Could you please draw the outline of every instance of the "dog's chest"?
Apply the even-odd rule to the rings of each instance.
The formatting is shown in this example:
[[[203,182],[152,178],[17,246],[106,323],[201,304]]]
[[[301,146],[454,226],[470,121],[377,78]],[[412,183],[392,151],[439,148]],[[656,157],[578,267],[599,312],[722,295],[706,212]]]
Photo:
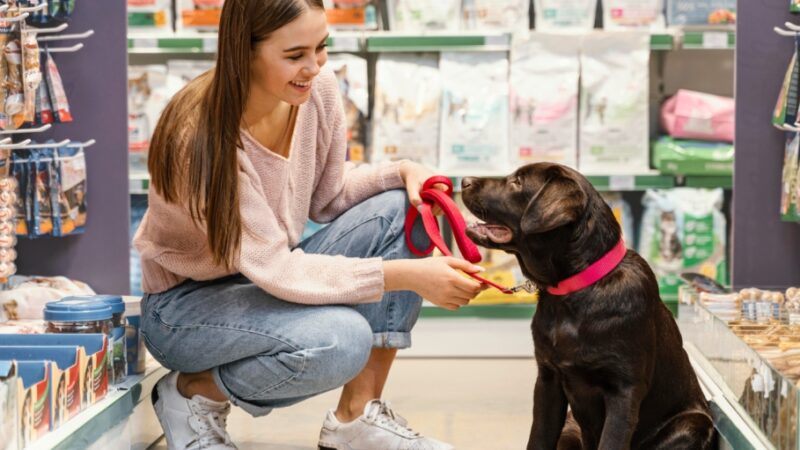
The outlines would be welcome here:
[[[537,358],[543,358],[556,367],[565,368],[573,366],[577,363],[576,359],[580,351],[580,323],[569,316],[555,315],[542,311],[542,316],[536,317],[533,324],[534,343],[537,351]]]

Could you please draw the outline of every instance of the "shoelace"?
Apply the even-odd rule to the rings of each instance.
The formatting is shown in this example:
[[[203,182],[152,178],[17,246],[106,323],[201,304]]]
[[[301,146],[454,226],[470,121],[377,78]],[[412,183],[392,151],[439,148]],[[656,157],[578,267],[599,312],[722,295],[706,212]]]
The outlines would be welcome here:
[[[383,413],[388,416],[393,420],[397,422],[402,426],[407,427],[407,420],[401,415],[396,413],[391,407],[390,402],[386,401],[380,401]]]
[[[191,448],[193,444],[197,443],[201,449],[211,445],[228,445],[233,447],[230,437],[226,431],[227,417],[230,411],[230,405],[226,405],[224,409],[217,411],[211,410],[202,405],[192,404],[190,405],[193,415],[191,419],[194,422],[192,427],[199,434],[198,438],[190,443],[186,448]]]
[[[419,433],[395,420],[395,414],[391,409],[386,407],[384,402],[376,401],[364,416],[369,421],[376,423],[378,425],[383,426],[399,434],[412,438],[418,437]]]

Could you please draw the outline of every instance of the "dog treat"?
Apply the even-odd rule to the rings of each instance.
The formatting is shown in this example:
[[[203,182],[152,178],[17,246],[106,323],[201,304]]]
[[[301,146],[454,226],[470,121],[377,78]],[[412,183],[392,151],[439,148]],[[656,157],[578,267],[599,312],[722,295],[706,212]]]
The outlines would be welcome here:
[[[48,87],[48,91],[54,115],[55,121],[60,123],[69,122],[73,120],[61,77],[57,66],[51,54],[48,50],[46,53],[46,71],[45,73]]]
[[[24,96],[22,58],[19,39],[13,38],[7,43],[3,51],[5,60],[7,67],[7,77],[5,83],[7,89],[7,93],[5,99],[4,111],[8,119],[6,126],[7,129],[15,129],[22,125],[24,118]]]
[[[36,33],[30,32],[22,32],[22,39],[23,61],[23,75],[24,107],[23,114],[24,122],[33,122],[35,116],[37,91],[42,80],[42,73],[40,65],[40,54],[38,42],[36,38]]]

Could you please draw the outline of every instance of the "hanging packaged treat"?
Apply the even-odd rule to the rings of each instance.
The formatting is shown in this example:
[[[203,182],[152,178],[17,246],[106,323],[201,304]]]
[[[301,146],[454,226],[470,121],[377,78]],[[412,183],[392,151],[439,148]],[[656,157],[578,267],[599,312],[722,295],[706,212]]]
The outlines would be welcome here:
[[[31,205],[30,196],[30,182],[27,151],[18,151],[14,150],[12,154],[11,174],[15,181],[17,187],[16,194],[16,226],[15,233],[20,236],[27,236],[29,228],[29,224],[32,218],[29,206]]]
[[[56,187],[58,191],[58,210],[55,234],[61,236],[83,233],[87,217],[86,192],[86,164],[83,149],[79,147],[62,147],[55,152],[56,166]]]
[[[337,78],[344,108],[347,125],[348,159],[357,162],[365,162],[366,126],[366,119],[368,111],[368,101],[367,60],[359,56],[342,54],[330,56],[327,64],[332,68]]]
[[[48,9],[50,18],[53,23],[58,24],[63,23],[68,21],[75,9],[75,0],[48,0]]]
[[[617,32],[613,33],[596,33],[585,39],[581,56],[581,96],[579,132],[579,167],[582,172],[610,174],[621,173],[641,173],[649,170],[649,76],[650,34],[645,32]]]
[[[332,7],[327,7],[325,11],[328,23],[331,28],[340,30],[345,29],[372,30],[378,29],[378,25],[377,0],[330,0]]]
[[[535,32],[530,35],[529,39],[516,41],[511,53],[510,96],[510,142],[512,167],[532,162],[546,161],[560,163],[577,168],[577,148],[579,87],[581,36]]]
[[[800,149],[800,133],[792,132],[786,132],[785,155],[782,176],[782,185],[780,207],[780,211],[781,215],[786,215],[790,213],[797,214],[798,210],[791,211],[796,203],[797,190],[796,190],[798,166],[798,153]]]
[[[223,0],[176,0],[177,29],[179,32],[191,30],[198,31],[216,31],[218,28],[223,4]]]
[[[129,31],[137,31],[141,30],[148,31],[152,30],[161,31],[172,31],[172,2],[169,0],[127,0],[127,22]]]
[[[70,110],[69,104],[65,93],[62,80],[57,66],[50,52],[46,49],[46,70],[45,74],[48,87],[48,92],[54,115],[55,121],[60,123],[69,122],[73,120]]]
[[[0,57],[0,129],[4,129],[7,128],[9,120],[5,112],[5,105],[8,94],[9,88],[6,82],[9,67],[5,57]],[[10,28],[4,27],[0,27],[0,48],[5,49],[6,45],[13,36]]]
[[[37,237],[50,235],[54,235],[54,230],[52,200],[52,190],[55,186],[54,153],[54,149],[40,149],[31,151],[30,158],[35,161],[35,187],[34,191],[35,201],[33,207],[34,229],[30,237]]]
[[[535,4],[536,16],[535,28],[540,31],[565,30],[589,30],[593,28],[595,23],[598,0],[534,0]]]
[[[507,54],[499,52],[442,52],[440,66],[442,79],[447,81],[442,92],[441,136],[439,168],[443,170],[486,171],[506,171],[508,167],[508,86],[509,67]]]
[[[736,0],[666,0],[667,6],[667,24],[671,26],[730,24],[736,22]],[[798,0],[791,0],[793,2],[797,4]]]
[[[464,0],[462,15],[462,29],[471,30],[488,30],[505,31],[525,33],[530,29],[529,16],[530,0]]]
[[[6,117],[5,129],[17,129],[23,124],[24,118],[24,94],[23,75],[22,56],[19,38],[19,34],[17,32],[6,44],[3,50],[7,69],[5,84],[7,89],[4,106],[4,110]]]
[[[389,11],[390,27],[392,31],[418,32],[423,31],[453,31],[459,29],[459,20],[461,0],[440,0],[433,2],[429,0],[389,0]]]
[[[375,88],[375,97],[372,122],[373,126],[373,140],[370,162],[394,161],[402,159],[409,159],[434,168],[438,165],[439,130],[441,94],[441,81],[437,54],[382,54],[376,63]]]
[[[616,30],[625,29],[643,29],[656,30],[663,29],[665,25],[663,13],[663,0],[603,0],[604,22],[604,28]]]
[[[34,125],[39,126],[47,124],[52,124],[54,121],[53,113],[47,89],[47,82],[40,82],[36,92]]]
[[[795,37],[795,45],[791,60],[784,77],[774,111],[773,110],[772,124],[780,128],[784,125],[792,125],[797,121],[798,105],[798,93],[800,90],[800,59],[798,55],[800,51],[800,36]]]
[[[40,54],[38,42],[36,38],[36,34],[32,32],[22,32],[23,58],[23,80],[24,102],[24,122],[32,123],[35,119],[36,99],[37,92],[42,80],[42,73],[40,65]]]

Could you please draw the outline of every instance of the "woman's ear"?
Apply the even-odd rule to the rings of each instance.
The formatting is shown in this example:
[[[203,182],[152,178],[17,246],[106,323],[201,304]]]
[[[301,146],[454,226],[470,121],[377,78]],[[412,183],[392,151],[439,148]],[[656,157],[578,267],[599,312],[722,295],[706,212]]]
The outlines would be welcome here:
[[[577,180],[567,172],[561,171],[561,173],[547,181],[545,185],[539,193],[531,199],[522,215],[521,224],[521,229],[524,235],[546,232],[560,227],[576,220],[582,215],[588,204],[588,195]]]

